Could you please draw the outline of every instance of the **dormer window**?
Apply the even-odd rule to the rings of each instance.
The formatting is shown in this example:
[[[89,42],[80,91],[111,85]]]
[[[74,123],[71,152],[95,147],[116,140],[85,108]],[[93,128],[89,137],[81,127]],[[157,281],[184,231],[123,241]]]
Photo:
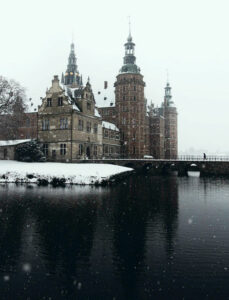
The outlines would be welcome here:
[[[47,107],[51,107],[52,105],[52,98],[47,98]]]
[[[58,106],[63,106],[63,97],[58,97]]]

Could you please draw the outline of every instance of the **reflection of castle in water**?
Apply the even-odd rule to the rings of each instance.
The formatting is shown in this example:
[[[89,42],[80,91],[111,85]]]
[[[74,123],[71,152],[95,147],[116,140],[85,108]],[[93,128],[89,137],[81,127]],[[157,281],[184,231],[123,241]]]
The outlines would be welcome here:
[[[113,262],[118,271],[118,275],[121,281],[126,299],[141,299],[141,295],[137,295],[139,291],[138,286],[143,286],[145,279],[145,273],[150,262],[155,259],[154,256],[160,247],[160,256],[163,251],[163,246],[166,253],[169,255],[173,252],[173,240],[175,236],[177,224],[178,205],[177,182],[177,177],[157,178],[155,177],[145,178],[140,177],[134,180],[130,179],[129,185],[122,191],[122,195],[117,202],[114,211],[114,253]],[[158,231],[165,237],[162,241],[161,236],[158,240]]]
[[[49,273],[56,287],[49,288],[46,281],[44,288],[54,297],[60,295],[61,290],[67,291],[68,296],[85,295],[92,297],[100,290],[104,290],[104,296],[111,295],[118,298],[123,298],[135,299],[137,295],[141,298],[140,289],[147,275],[147,267],[155,263],[161,255],[171,255],[173,251],[173,242],[176,234],[178,209],[177,177],[162,178],[152,177],[147,178],[141,177],[136,178],[132,177],[124,184],[109,188],[102,189],[77,187],[66,189],[41,188],[37,198],[37,187],[33,189],[21,188],[21,197],[24,202],[12,201],[11,206],[6,202],[2,201],[3,210],[2,217],[6,216],[8,221],[0,221],[0,246],[0,256],[3,257],[5,249],[9,249],[9,256],[15,259],[15,264],[20,262],[21,250],[25,242],[23,233],[29,218],[33,219],[34,225],[33,238],[31,242],[37,250],[37,264],[43,264],[44,272]],[[42,274],[37,273],[36,277],[39,282],[48,279]],[[82,290],[78,291],[77,286],[78,282],[82,282]],[[12,248],[6,241],[14,241]],[[12,264],[9,260],[5,260],[5,265]]]

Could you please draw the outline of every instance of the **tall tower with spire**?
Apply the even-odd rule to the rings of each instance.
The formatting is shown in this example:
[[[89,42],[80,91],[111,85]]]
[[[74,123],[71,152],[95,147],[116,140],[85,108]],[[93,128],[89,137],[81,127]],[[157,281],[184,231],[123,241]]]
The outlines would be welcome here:
[[[178,152],[178,148],[177,127],[177,110],[172,99],[171,88],[169,83],[168,80],[165,89],[164,101],[163,105],[165,125],[164,134],[165,141],[164,148],[165,154],[165,158],[170,159],[172,159],[177,158]]]
[[[82,76],[79,75],[76,56],[75,54],[74,43],[72,43],[68,60],[67,70],[66,71],[64,75],[62,72],[62,76],[61,83],[67,86],[72,87],[81,87],[83,83],[82,82]]]
[[[140,72],[140,68],[136,65],[135,46],[132,37],[130,29],[127,41],[124,45],[125,49],[125,55],[123,60],[123,64],[118,75],[117,74],[115,85],[114,83],[115,89],[116,113],[117,113],[116,123],[121,133],[121,142],[122,144],[121,153],[123,157],[134,158],[143,158],[144,156],[149,154],[149,127],[147,123],[146,112],[146,100],[144,96],[144,92],[145,82],[143,81],[143,77]]]

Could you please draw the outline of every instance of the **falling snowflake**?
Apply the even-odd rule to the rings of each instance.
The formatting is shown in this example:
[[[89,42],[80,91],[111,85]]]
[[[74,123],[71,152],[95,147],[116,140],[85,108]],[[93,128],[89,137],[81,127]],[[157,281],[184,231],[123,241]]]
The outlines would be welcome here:
[[[193,222],[192,218],[189,218],[188,220],[188,224],[192,224]]]
[[[78,290],[80,290],[82,286],[82,283],[80,281],[77,286]]]
[[[4,275],[3,279],[4,279],[5,282],[10,280],[10,276],[8,275]]]
[[[31,270],[31,265],[28,263],[24,263],[26,264],[23,264],[22,268],[24,272],[30,272]]]

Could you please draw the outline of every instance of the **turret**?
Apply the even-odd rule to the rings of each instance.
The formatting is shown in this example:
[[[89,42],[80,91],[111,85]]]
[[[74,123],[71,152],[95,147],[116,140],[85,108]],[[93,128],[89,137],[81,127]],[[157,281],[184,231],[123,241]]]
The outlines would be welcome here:
[[[124,44],[125,48],[125,55],[123,59],[123,65],[120,70],[120,73],[140,73],[140,68],[135,64],[136,60],[135,53],[135,43],[133,43],[131,33],[129,29],[129,34],[127,40],[128,41]]]

